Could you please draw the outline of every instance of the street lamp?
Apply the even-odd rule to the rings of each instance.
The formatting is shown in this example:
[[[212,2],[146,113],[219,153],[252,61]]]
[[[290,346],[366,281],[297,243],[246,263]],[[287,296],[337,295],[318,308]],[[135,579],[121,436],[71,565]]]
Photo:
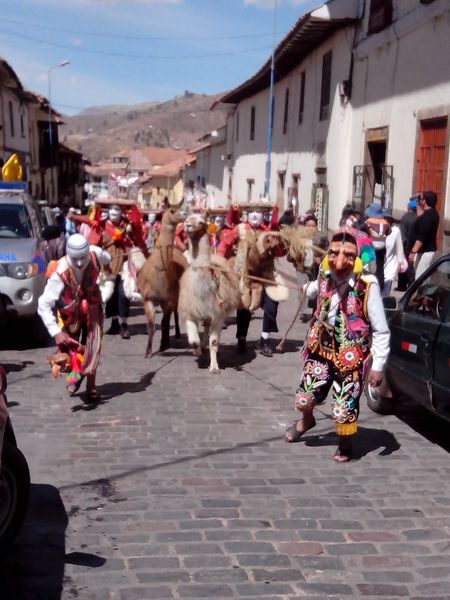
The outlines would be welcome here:
[[[53,149],[52,120],[51,97],[51,70],[65,66],[71,63],[69,60],[62,60],[58,64],[51,66],[48,70],[48,99],[49,139],[50,166],[51,174],[51,187],[52,201],[54,196],[54,185],[53,162]]]

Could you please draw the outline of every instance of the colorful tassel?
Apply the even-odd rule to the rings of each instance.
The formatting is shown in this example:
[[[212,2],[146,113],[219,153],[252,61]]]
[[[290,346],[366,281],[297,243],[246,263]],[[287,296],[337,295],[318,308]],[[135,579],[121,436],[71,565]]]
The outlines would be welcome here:
[[[354,422],[346,423],[341,423],[335,422],[335,430],[337,435],[342,436],[349,436],[355,434],[357,430],[357,424],[355,420]]]
[[[83,370],[84,356],[80,352],[72,351],[68,354],[70,355],[71,370],[67,375],[66,379],[69,384],[76,384],[81,378]]]
[[[330,270],[330,264],[329,266],[328,256],[325,256],[323,260],[322,261],[322,265],[321,263],[322,270],[326,272]]]
[[[357,257],[355,260],[353,271],[356,275],[360,275],[363,271],[363,265],[362,261],[360,257]]]

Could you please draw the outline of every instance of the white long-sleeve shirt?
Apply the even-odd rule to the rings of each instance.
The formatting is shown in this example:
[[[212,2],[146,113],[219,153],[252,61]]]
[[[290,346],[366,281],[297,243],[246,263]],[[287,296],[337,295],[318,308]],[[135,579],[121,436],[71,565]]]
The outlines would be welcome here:
[[[58,272],[62,272],[69,268],[65,256],[61,260],[57,269],[49,278],[43,293],[40,297],[38,303],[38,313],[52,338],[61,332],[61,329],[57,323],[57,320],[53,310],[64,288],[64,284],[61,278],[59,277]],[[100,265],[103,266],[109,263],[111,259],[110,255],[99,247],[92,245],[89,251],[94,252]]]
[[[370,281],[370,284],[367,301],[367,311],[372,331],[372,338],[371,351],[373,359],[372,365],[372,369],[376,371],[383,371],[386,362],[388,357],[390,344],[390,333],[386,318],[378,282],[375,276],[371,275],[365,275],[364,278]],[[333,292],[330,303],[330,310],[325,321],[334,327],[335,319],[340,302],[342,293],[346,290],[346,286],[342,284],[338,286],[335,282]],[[319,291],[318,280],[312,282],[307,286],[306,293],[307,298],[313,300],[318,296]],[[356,282],[354,276],[350,275],[347,282],[353,288]]]
[[[386,253],[384,263],[384,277],[385,281],[393,281],[397,274],[399,266],[406,261],[405,260],[401,232],[398,226],[393,225],[390,233],[386,239]]]

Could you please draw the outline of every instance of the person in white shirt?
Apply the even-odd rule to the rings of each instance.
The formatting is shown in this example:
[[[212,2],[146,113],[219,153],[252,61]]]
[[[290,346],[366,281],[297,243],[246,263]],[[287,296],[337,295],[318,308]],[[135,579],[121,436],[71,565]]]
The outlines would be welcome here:
[[[314,406],[324,401],[332,388],[332,413],[339,442],[334,458],[337,462],[346,462],[352,459],[351,437],[357,432],[357,420],[359,413],[359,400],[365,384],[366,374],[369,369],[367,380],[372,387],[380,386],[383,376],[383,371],[389,351],[390,335],[381,298],[379,284],[374,275],[364,273],[356,238],[344,229],[333,236],[327,254],[320,267],[318,279],[307,286],[306,294],[309,299],[317,298],[317,304],[313,319],[310,325],[304,347],[304,366],[296,396],[295,408],[302,413],[303,419],[295,423],[285,431],[285,440],[290,443],[298,442],[303,434],[316,425],[313,414]]]
[[[400,228],[392,221],[392,214],[390,210],[385,209],[383,215],[390,223],[391,227],[390,232],[386,238],[386,252],[384,260],[384,285],[381,294],[384,297],[390,294],[393,282],[397,276],[399,272],[405,272],[408,267],[408,263],[404,253],[402,237]]]
[[[71,395],[78,390],[85,375],[87,380],[86,388],[88,401],[94,402],[99,400],[95,385],[96,373],[101,345],[101,328],[103,321],[103,312],[101,295],[97,282],[101,267],[110,261],[110,255],[99,247],[91,246],[81,234],[74,234],[68,238],[66,246],[66,255],[59,260],[52,263],[47,273],[48,279],[45,289],[38,302],[38,312],[49,333],[53,337],[61,354],[69,357],[70,367],[68,391]]]

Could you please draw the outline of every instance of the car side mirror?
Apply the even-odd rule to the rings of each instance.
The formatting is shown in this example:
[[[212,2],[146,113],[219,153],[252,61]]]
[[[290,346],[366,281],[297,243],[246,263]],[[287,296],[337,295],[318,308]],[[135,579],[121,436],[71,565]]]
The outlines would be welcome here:
[[[42,238],[47,241],[59,238],[59,237],[61,233],[61,228],[57,225],[46,225],[42,230]]]
[[[383,297],[382,300],[385,310],[395,311],[398,307],[398,299],[393,296],[389,296],[387,297]]]

